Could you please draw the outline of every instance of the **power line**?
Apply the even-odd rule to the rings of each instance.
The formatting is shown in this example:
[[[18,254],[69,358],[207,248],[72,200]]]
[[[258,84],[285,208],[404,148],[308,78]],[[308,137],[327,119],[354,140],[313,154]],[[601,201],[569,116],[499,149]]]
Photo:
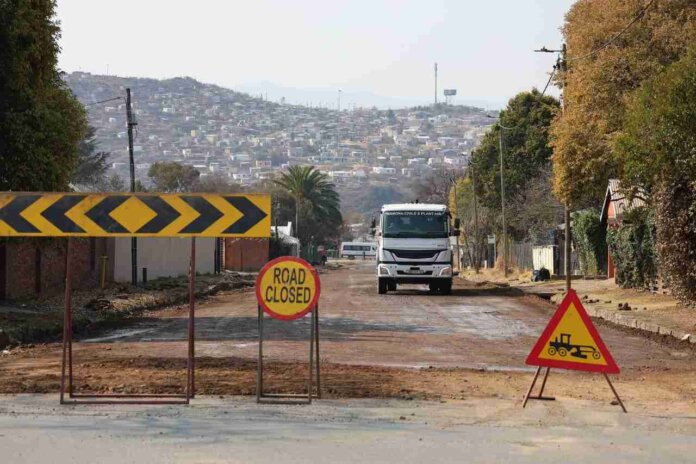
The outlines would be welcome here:
[[[584,55],[576,57],[569,57],[565,59],[568,61],[576,61],[588,58],[607,48],[607,47],[611,45],[617,40],[630,28],[638,21],[643,18],[648,8],[653,4],[655,0],[650,0],[624,28],[612,38],[602,45],[596,48]]]
[[[115,97],[108,99],[91,103],[83,106],[88,107],[100,104],[117,100],[121,100],[124,98],[119,96],[120,97]]]
[[[545,93],[555,74],[557,68],[554,64],[552,72],[541,94],[542,98],[543,97]]]

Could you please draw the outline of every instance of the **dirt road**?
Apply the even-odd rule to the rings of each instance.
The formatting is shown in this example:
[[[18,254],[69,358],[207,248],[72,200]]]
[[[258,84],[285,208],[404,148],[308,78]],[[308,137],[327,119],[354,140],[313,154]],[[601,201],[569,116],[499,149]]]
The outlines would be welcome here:
[[[320,318],[322,367],[325,390],[332,397],[375,397],[460,398],[487,396],[520,397],[530,379],[531,370],[523,361],[551,315],[554,307],[539,298],[518,295],[512,291],[459,282],[450,296],[428,294],[423,287],[411,287],[385,295],[377,295],[373,264],[360,262],[322,274]],[[77,389],[84,391],[181,391],[184,382],[186,314],[183,308],[169,308],[128,327],[81,340],[75,347]],[[200,393],[229,394],[250,394],[254,391],[257,348],[257,313],[252,291],[223,293],[198,305],[196,314],[198,373],[198,386]],[[627,401],[684,403],[687,408],[696,410],[696,356],[687,348],[665,346],[627,332],[600,326],[600,333],[623,371],[616,382]],[[268,360],[268,387],[282,392],[302,389],[308,344],[309,317],[289,323],[269,319],[265,330],[267,342],[263,348]],[[0,392],[46,392],[57,391],[60,347],[52,343],[0,358]],[[554,371],[549,386],[555,393],[577,398],[612,399],[600,376]]]

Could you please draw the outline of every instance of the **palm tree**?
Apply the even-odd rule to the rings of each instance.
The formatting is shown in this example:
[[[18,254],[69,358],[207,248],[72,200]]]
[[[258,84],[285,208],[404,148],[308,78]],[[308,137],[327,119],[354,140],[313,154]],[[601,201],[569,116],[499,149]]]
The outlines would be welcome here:
[[[343,222],[340,210],[340,198],[328,176],[318,170],[313,166],[290,166],[287,171],[282,173],[280,178],[274,182],[283,188],[294,198],[296,217],[295,225],[296,235],[299,236],[299,223],[300,211],[306,208],[322,223],[334,224]]]

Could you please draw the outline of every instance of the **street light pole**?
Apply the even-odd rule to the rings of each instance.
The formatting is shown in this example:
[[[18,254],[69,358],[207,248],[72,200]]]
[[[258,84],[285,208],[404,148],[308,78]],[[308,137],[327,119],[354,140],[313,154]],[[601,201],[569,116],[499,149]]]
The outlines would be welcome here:
[[[504,277],[507,277],[508,273],[507,240],[507,236],[505,214],[505,200],[504,181],[503,158],[503,126],[499,123],[500,128],[499,135],[500,168],[501,201],[502,226],[503,236],[503,259]]]
[[[456,218],[460,218],[458,202],[457,191],[457,179],[455,175],[452,181],[453,190],[454,196],[454,202],[455,212]],[[457,270],[461,272],[461,262],[460,251],[459,236],[455,236],[456,249],[457,263]]]
[[[498,125],[500,129],[499,134],[499,146],[500,168],[501,201],[502,230],[503,236],[503,259],[504,277],[508,277],[508,268],[507,235],[505,215],[505,201],[504,178],[503,143],[503,129],[509,130],[513,128],[504,126],[500,121],[500,115],[498,118]],[[487,117],[497,119],[492,116],[486,115]]]

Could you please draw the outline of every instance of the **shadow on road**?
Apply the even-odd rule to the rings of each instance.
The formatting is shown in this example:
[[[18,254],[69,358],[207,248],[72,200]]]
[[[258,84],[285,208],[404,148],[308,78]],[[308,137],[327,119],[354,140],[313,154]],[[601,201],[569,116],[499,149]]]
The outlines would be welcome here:
[[[385,333],[384,340],[391,339],[397,333],[424,333],[437,334],[452,333],[451,328],[401,322],[395,323],[370,322],[341,317],[321,318],[320,325],[321,339],[325,341],[358,341],[362,340],[379,341],[380,337],[376,333]],[[123,328],[109,331],[108,335],[87,338],[79,341],[90,343],[157,342],[185,341],[187,337],[188,320],[184,318],[169,318],[165,319],[147,318]],[[195,322],[196,330],[196,340],[201,341],[258,341],[258,323],[256,317],[197,317]],[[290,322],[268,318],[264,319],[264,339],[280,341],[307,341],[309,336],[310,316]]]

